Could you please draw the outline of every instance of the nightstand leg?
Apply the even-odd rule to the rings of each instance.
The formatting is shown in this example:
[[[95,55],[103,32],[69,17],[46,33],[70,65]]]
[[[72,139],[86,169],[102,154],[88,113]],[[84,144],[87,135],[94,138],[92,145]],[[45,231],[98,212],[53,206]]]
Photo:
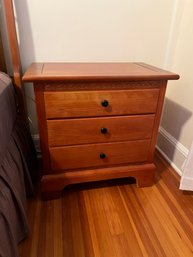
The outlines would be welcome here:
[[[152,186],[155,182],[155,172],[156,168],[154,164],[152,164],[151,169],[144,170],[144,172],[136,174],[135,179],[136,177],[136,183],[138,187],[143,187]]]

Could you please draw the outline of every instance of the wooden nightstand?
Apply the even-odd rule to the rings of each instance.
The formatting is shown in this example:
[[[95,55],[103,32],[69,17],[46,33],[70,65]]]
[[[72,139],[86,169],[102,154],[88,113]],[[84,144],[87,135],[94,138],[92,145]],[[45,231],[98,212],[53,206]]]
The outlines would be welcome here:
[[[75,183],[125,177],[135,177],[138,186],[149,186],[153,184],[155,168],[153,160],[156,141],[167,81],[178,79],[178,75],[151,66],[143,63],[33,63],[22,78],[26,82],[33,82],[35,91],[37,112],[38,116],[40,139],[43,161],[43,174],[41,182],[43,199],[49,199],[58,197],[66,185]]]

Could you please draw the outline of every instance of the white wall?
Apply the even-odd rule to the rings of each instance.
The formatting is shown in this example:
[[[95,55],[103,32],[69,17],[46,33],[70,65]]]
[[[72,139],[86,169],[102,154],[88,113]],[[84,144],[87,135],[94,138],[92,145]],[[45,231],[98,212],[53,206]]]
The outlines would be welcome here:
[[[176,22],[173,30],[177,32],[177,37],[175,34],[175,39],[171,47],[173,47],[172,54],[168,60],[168,67],[178,73],[179,73],[181,77],[179,81],[170,82],[167,91],[167,97],[161,125],[162,127],[158,142],[160,148],[168,157],[179,170],[181,173],[181,167],[187,155],[193,139],[193,64],[193,14],[193,1],[189,0],[184,1],[180,0],[178,3],[177,7],[181,15],[176,17]]]
[[[156,65],[163,65],[170,31],[171,20],[173,12],[173,6],[175,1],[161,0],[157,1],[151,0],[137,0],[133,1],[129,0],[83,0],[79,1],[75,0],[21,0],[15,2],[19,31],[21,42],[21,51],[22,61],[24,68],[32,61],[130,61],[137,60],[150,62]]]

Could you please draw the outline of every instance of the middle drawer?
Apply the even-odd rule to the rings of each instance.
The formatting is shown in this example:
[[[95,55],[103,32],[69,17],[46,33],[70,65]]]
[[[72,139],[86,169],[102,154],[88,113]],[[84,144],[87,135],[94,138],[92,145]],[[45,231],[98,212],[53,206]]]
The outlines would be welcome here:
[[[121,141],[134,140],[151,138],[153,127],[155,114],[151,114],[149,115],[120,116],[115,117],[95,118],[70,119],[62,120],[47,120],[48,134],[48,142],[51,147],[55,146],[72,145],[94,143]]]

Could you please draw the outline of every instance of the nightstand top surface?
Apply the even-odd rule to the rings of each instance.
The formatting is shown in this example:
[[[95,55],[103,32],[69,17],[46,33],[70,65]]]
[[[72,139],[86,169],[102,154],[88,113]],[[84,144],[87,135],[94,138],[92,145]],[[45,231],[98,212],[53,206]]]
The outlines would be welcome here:
[[[115,62],[113,63],[109,63],[103,62],[105,63],[32,63],[29,67],[25,73],[23,77],[23,81],[29,82],[42,81],[117,81],[132,81],[155,80],[174,80],[179,79],[179,75],[144,63],[128,63],[124,62],[120,63]]]

